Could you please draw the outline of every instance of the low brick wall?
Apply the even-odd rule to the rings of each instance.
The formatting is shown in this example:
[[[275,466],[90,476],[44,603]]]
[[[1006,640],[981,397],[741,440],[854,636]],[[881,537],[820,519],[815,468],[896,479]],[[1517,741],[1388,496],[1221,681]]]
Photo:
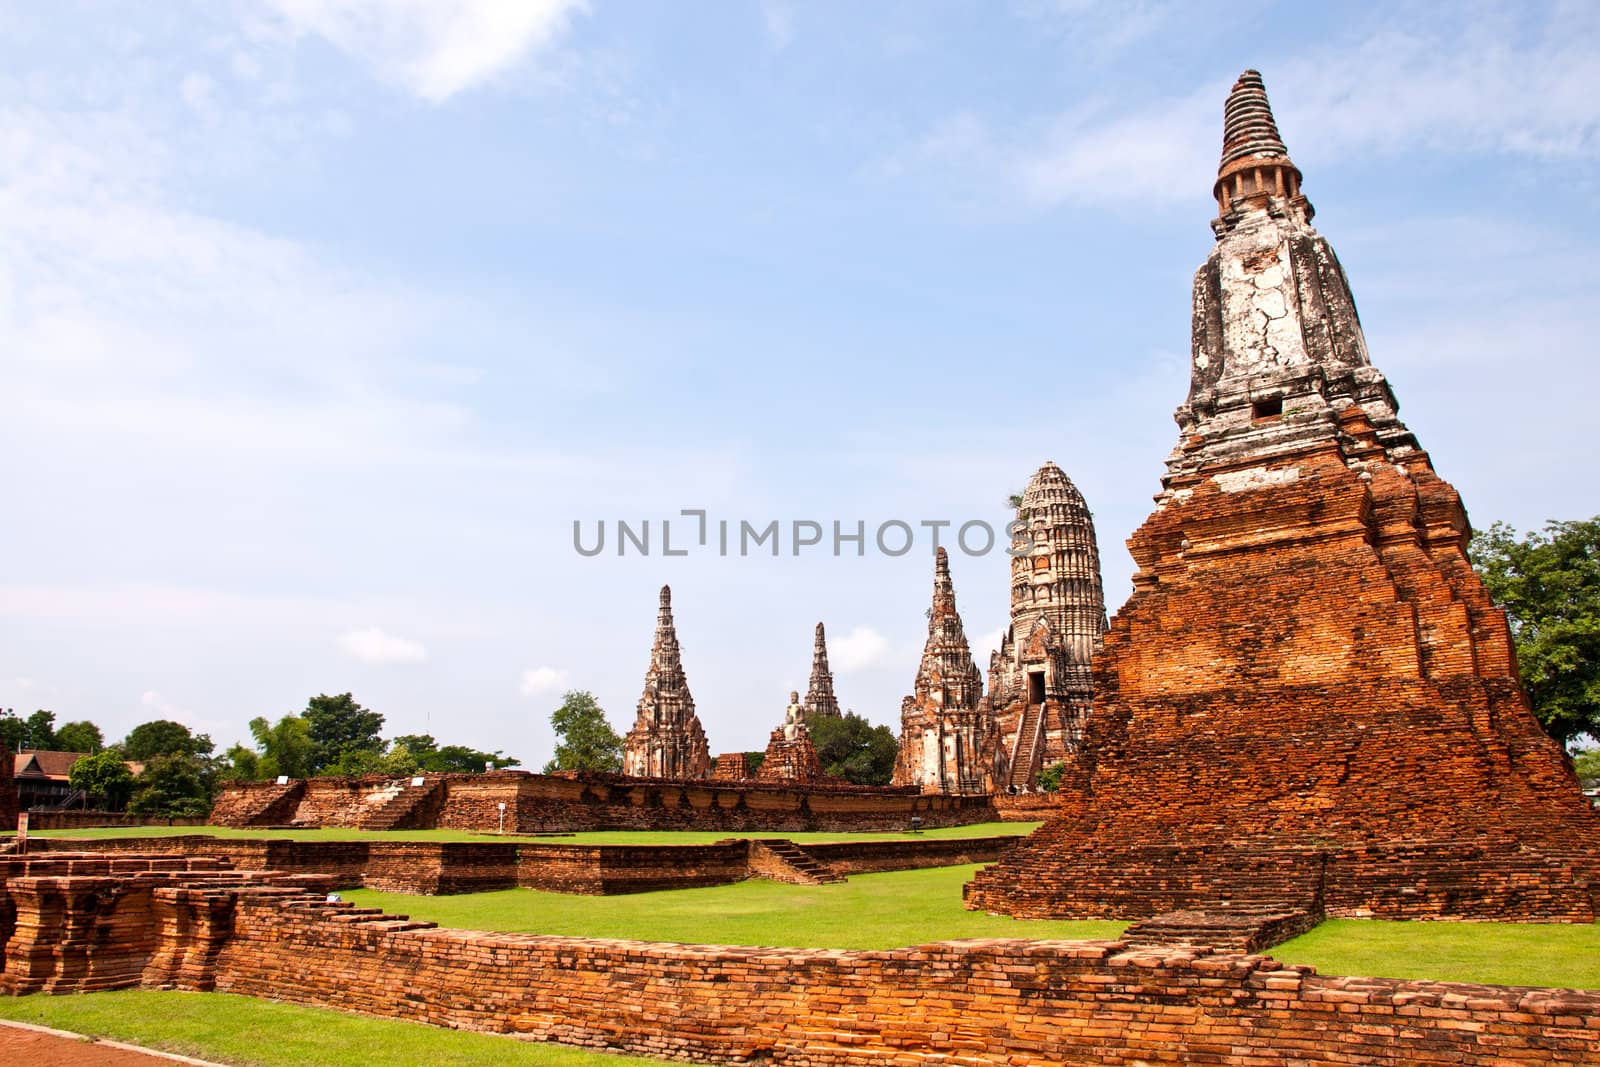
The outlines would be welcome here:
[[[1008,794],[997,793],[991,798],[992,804],[1000,820],[1010,822],[1042,822],[1060,813],[1061,805],[1059,794],[1036,793]]]
[[[994,862],[1023,839],[1013,836],[963,839],[940,839],[819,843],[808,843],[801,846],[805,852],[842,874],[881,872]]]
[[[917,819],[927,828],[967,825],[997,818],[989,797],[927,795],[908,789],[825,785],[803,786],[749,782],[657,780],[593,774],[546,776],[517,771],[429,776],[441,783],[438,794],[408,816],[407,828],[440,828],[515,833],[674,829],[742,833],[905,830]],[[373,818],[388,798],[398,795],[407,779],[377,778],[321,778],[289,783],[229,783],[222,789],[212,815],[217,825],[246,826],[297,824],[348,827]]]
[[[232,872],[203,857],[120,855],[0,859],[0,934],[6,935],[0,990],[61,993],[139,986],[223,991],[301,1004],[682,1060],[818,1067],[1036,1063],[1284,1065],[1458,1063],[1600,1063],[1600,992],[1322,976],[1260,956],[1181,947],[1136,947],[1122,941],[965,941],[878,952],[700,946],[444,930],[325,900],[326,881],[260,872]]]
[[[102,827],[138,826],[202,826],[208,823],[207,817],[156,817],[130,814],[125,812],[111,812],[74,810],[62,811],[29,811],[29,831],[84,829]]]
[[[331,841],[216,838],[205,834],[156,838],[31,839],[32,852],[152,853],[219,857],[236,869],[327,875],[336,885],[424,895],[469,893],[520,887],[579,894],[604,895],[730,884],[762,873],[751,868],[749,839],[735,839],[708,845],[590,845],[526,842]],[[935,839],[807,844],[803,850],[843,874],[992,862],[1020,839],[1004,837],[954,841]]]
[[[1328,978],[1260,956],[1211,954],[1202,949],[1131,950],[1122,942],[952,942],[885,953],[673,945],[432,930],[387,931],[286,910],[273,901],[239,900],[232,938],[215,959],[216,990],[654,1056],[709,1062],[807,1065],[1075,1062],[1110,1064],[1352,1064],[1437,1062],[1594,1063],[1600,1056],[1600,994],[1377,979]]]

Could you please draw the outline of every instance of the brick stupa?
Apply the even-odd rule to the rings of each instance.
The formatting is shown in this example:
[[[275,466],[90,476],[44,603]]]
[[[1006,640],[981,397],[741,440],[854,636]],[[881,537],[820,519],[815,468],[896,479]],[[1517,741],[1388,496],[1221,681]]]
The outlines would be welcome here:
[[[706,734],[696,714],[681,661],[681,655],[672,612],[670,587],[664,585],[660,591],[658,620],[643,692],[637,706],[636,722],[623,741],[623,770],[627,775],[655,778],[700,779],[710,776],[711,765]]]
[[[820,620],[816,625],[814,633],[813,663],[804,702],[804,722],[810,723],[821,717],[841,717],[841,711],[834,692],[833,679],[828,658],[824,625]]]
[[[945,547],[936,548],[934,586],[928,624],[928,635],[911,695],[902,700],[902,730],[892,784],[918,787],[925,793],[982,793],[989,789],[991,756],[994,740],[994,719],[983,699],[982,676],[974,663],[956,601]]]
[[[1593,921],[1600,906],[1600,818],[1581,794],[1568,759],[1536,722],[1519,679],[1505,615],[1493,605],[1464,553],[1471,528],[1461,502],[1400,419],[1391,386],[1370,362],[1349,286],[1331,247],[1318,233],[1256,71],[1245,72],[1227,100],[1214,251],[1194,277],[1192,382],[1154,513],[1128,542],[1138,568],[1132,597],[1114,619],[1092,664],[1095,690],[1082,751],[1063,784],[1061,814],[968,886],[968,907],[1026,916],[1139,918],[1177,909],[1259,909],[1283,906],[1345,916]]]

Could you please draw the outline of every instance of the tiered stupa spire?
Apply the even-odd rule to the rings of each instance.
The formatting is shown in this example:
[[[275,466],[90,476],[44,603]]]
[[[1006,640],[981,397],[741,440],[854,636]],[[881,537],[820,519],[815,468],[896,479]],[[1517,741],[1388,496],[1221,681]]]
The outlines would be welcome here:
[[[819,621],[815,627],[812,669],[803,705],[805,710],[805,721],[810,722],[819,717],[837,717],[841,714],[839,705],[834,693],[833,678],[829,665],[824,624]]]
[[[915,681],[914,694],[903,701],[901,739],[894,780],[897,785],[919,785],[927,792],[967,793],[984,791],[988,785],[988,755],[992,737],[992,718],[981,705],[982,677],[973,660],[956,603],[946,549],[941,547],[936,550],[934,583],[926,643]]]
[[[624,739],[624,773],[641,777],[670,778],[704,778],[710,773],[710,759],[706,735],[697,716],[681,661],[681,654],[672,611],[670,587],[665,585],[660,590],[657,625],[643,692],[638,704],[635,724]]]
[[[1242,73],[1234,85],[1225,104],[1223,150],[1213,193],[1219,204],[1219,213],[1225,215],[1235,206],[1262,206],[1274,197],[1293,202],[1303,210],[1307,221],[1315,212],[1300,193],[1301,173],[1293,163],[1278,130],[1260,73],[1252,69]]]

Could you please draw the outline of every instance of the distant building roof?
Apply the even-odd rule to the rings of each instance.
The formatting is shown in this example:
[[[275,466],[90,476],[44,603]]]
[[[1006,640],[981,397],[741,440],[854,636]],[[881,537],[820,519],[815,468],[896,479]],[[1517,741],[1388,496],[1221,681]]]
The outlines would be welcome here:
[[[86,753],[45,750],[24,750],[13,757],[15,778],[52,779],[66,780],[74,763]]]

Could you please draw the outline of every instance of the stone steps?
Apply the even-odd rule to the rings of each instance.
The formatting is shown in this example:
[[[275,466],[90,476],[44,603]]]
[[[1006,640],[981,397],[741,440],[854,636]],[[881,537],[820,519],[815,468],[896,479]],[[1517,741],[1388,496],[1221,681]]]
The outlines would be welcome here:
[[[794,877],[782,879],[797,884],[835,884],[844,882],[845,878],[830,866],[812,857],[799,846],[786,839],[758,839],[752,843],[762,848],[767,852],[769,858],[788,870]]]
[[[443,783],[436,779],[419,786],[406,785],[394,796],[361,817],[357,823],[357,828],[364,830],[383,831],[396,829],[422,805],[432,800],[442,789]]]

